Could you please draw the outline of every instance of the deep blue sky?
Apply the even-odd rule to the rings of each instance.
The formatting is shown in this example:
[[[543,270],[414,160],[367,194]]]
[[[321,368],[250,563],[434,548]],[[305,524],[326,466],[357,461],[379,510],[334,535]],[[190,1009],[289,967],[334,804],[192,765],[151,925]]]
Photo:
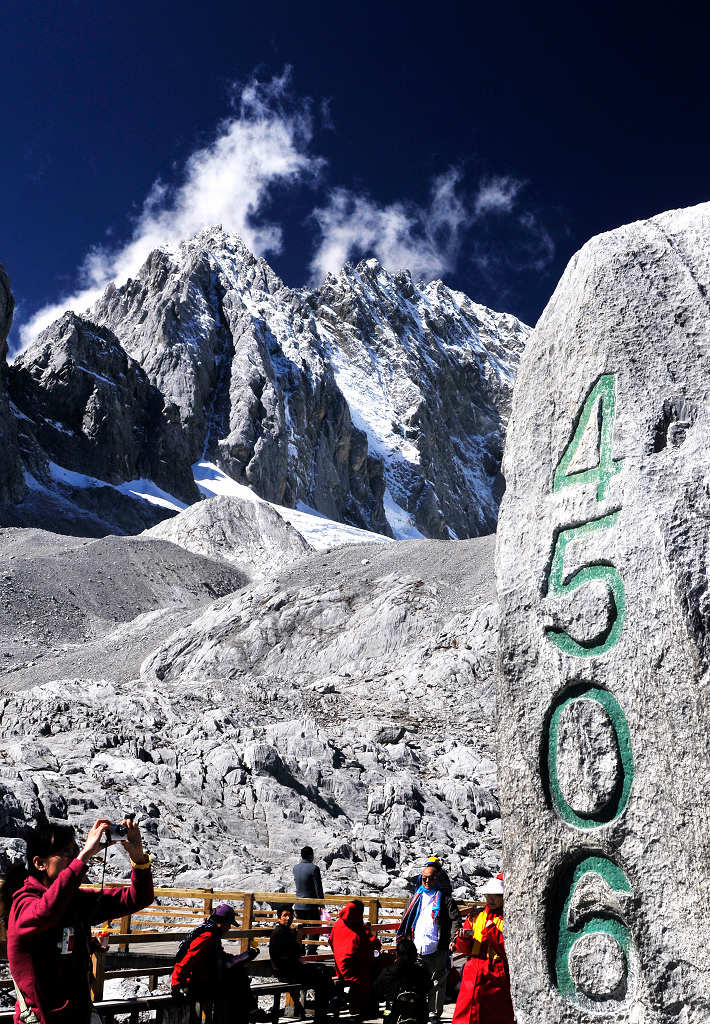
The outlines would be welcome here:
[[[433,179],[455,169],[457,198],[465,221],[446,257],[445,280],[477,300],[535,323],[571,254],[593,234],[654,213],[710,199],[708,16],[699,5],[666,7],[661,18],[642,5],[414,2],[313,3],[307,0],[228,2],[87,3],[82,0],[5,0],[3,22],[0,260],[10,274],[18,305],[18,323],[77,289],[79,267],[93,245],[127,241],[153,183],[178,184],[188,155],[212,142],[222,120],[235,115],[234,98],[255,73],[263,81],[292,68],[281,106],[302,112],[310,97],[311,137],[303,147],[323,160],[318,181],[274,186],[264,192],[260,215],[284,228],[282,249],[266,256],[289,285],[305,284],[320,235],[311,212],[338,188],[382,211],[399,202],[418,224],[426,223]],[[477,194],[490,181],[517,182],[510,205],[473,217]]]

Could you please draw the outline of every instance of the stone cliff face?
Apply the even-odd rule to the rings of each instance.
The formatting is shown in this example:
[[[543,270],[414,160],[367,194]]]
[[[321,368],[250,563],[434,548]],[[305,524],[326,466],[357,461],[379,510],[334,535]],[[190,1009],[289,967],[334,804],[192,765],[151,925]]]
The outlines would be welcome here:
[[[710,826],[706,789],[710,760],[708,733],[710,631],[707,582],[710,452],[710,204],[659,216],[592,239],[571,261],[526,349],[517,383],[503,464],[507,485],[498,531],[497,568],[500,609],[499,747],[506,881],[506,942],[513,971],[514,1000],[520,1021],[580,1023],[594,1013],[618,1022],[705,1024],[710,1018]]]
[[[513,317],[488,310],[438,282],[416,285],[406,271],[393,276],[372,259],[344,270],[315,291],[289,289],[234,236],[217,229],[205,230],[173,250],[155,249],[135,279],[118,288],[112,285],[86,317],[69,313],[48,328],[11,367],[10,390],[19,415],[25,464],[44,497],[57,489],[57,465],[63,495],[95,517],[92,529],[139,530],[158,514],[142,507],[112,515],[105,486],[146,479],[182,504],[198,500],[190,467],[199,461],[215,464],[231,479],[277,505],[312,510],[327,518],[391,537],[467,538],[494,531],[502,483],[499,468],[514,374],[528,329]],[[69,493],[65,470],[94,479],[92,494]],[[36,492],[28,506],[5,522],[39,522]]]
[[[369,456],[366,436],[353,426],[347,403],[334,380],[332,370],[317,348],[308,317],[302,317],[300,296],[286,288],[264,261],[256,259],[236,237],[219,232],[204,232],[173,253],[154,251],[137,278],[119,289],[110,287],[90,315],[113,330],[128,353],[140,362],[153,382],[179,410],[190,461],[204,457],[218,464],[232,479],[250,486],[265,499],[293,507],[299,501],[335,519],[378,532],[390,533],[382,503],[384,488],[381,462]]]
[[[437,282],[424,286],[414,285],[408,273],[390,275],[375,260],[349,267],[314,292],[287,289],[263,260],[257,260],[236,237],[211,228],[173,251],[155,250],[136,279],[117,289],[111,286],[90,314],[93,320],[110,328],[130,355],[141,363],[151,380],[179,410],[190,459],[207,458],[266,499],[291,506],[301,502],[334,519],[390,535],[473,536],[494,530],[500,493],[498,472],[514,372],[528,329],[512,316],[493,313]]]
[[[146,477],[188,503],[199,498],[183,442],[176,409],[165,402],[159,391],[151,385],[143,368],[126,354],[110,331],[99,327],[69,312],[43,332],[10,368],[9,385],[12,400],[31,427],[34,438],[49,459],[66,469],[115,484]]]
[[[0,506],[7,503],[19,501],[25,492],[25,487],[17,437],[17,427],[15,415],[11,409],[7,386],[7,339],[12,321],[14,306],[14,301],[10,288],[10,282],[4,269],[0,264],[0,448],[2,452],[0,463]]]

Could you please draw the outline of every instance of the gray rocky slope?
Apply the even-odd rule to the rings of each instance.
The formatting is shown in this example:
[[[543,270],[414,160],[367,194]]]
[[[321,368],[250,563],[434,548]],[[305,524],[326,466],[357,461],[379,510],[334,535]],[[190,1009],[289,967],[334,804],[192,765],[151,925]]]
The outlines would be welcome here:
[[[31,489],[22,505],[3,509],[0,520],[9,525],[45,525],[65,521],[73,532],[139,532],[170,512],[115,489],[124,482],[143,478],[187,504],[198,498],[188,467],[204,459],[269,501],[292,507],[305,505],[332,519],[391,536],[472,537],[494,531],[500,494],[499,466],[514,374],[528,329],[512,316],[496,313],[437,282],[417,285],[406,271],[391,275],[373,259],[345,269],[314,291],[289,289],[235,237],[217,228],[204,231],[173,250],[155,249],[135,279],[118,288],[111,284],[100,301],[82,317],[68,313],[48,328],[9,369],[9,384]],[[82,510],[72,523],[70,504]]]
[[[271,545],[283,544],[284,564],[267,578],[245,582],[236,563],[211,561],[153,537],[81,541],[23,530],[0,532],[6,563],[12,558],[12,580],[0,583],[28,593],[27,616],[6,633],[0,705],[0,780],[5,850],[13,853],[28,822],[46,814],[86,826],[96,814],[138,810],[163,882],[289,889],[293,859],[301,845],[310,841],[326,866],[326,885],[333,890],[401,892],[431,850],[443,852],[461,895],[500,865],[499,818],[493,743],[494,696],[492,672],[496,630],[491,539],[351,546],[293,557],[291,536],[273,535]],[[83,581],[80,608],[64,611],[74,574]],[[134,611],[125,609],[121,596],[136,575]],[[44,652],[35,658],[11,647],[20,632],[28,650]],[[205,606],[206,589],[234,591]],[[229,530],[241,521],[227,503],[224,507]],[[45,589],[32,593],[31,574]]]
[[[593,1019],[632,1024],[706,1024],[710,1019],[710,821],[707,794],[710,760],[708,732],[710,631],[707,576],[710,511],[710,203],[637,222],[591,240],[571,261],[529,342],[517,382],[504,462],[507,486],[498,533],[497,571],[500,614],[499,751],[507,879],[506,938],[519,1020],[574,1024]]]

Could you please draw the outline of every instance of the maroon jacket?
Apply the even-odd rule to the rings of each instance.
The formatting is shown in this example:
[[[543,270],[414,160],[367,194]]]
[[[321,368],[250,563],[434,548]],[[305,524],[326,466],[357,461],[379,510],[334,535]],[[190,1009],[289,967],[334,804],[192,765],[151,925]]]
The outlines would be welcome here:
[[[48,888],[31,875],[13,898],[8,925],[8,956],[11,973],[28,1005],[33,1008],[44,1024],[85,1024],[90,1018],[89,972],[90,968],[90,925],[135,912],[153,901],[153,883],[150,869],[133,869],[130,886],[97,892],[79,889],[88,868],[81,860],[75,859],[63,870]],[[19,1021],[19,1005],[15,1006],[15,1022]]]

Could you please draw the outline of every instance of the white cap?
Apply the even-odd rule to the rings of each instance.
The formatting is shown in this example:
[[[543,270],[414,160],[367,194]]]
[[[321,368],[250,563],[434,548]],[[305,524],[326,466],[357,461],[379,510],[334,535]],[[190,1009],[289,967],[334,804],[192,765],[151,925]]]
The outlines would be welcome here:
[[[481,895],[493,894],[498,895],[504,895],[504,884],[502,879],[496,878],[490,878],[483,886],[480,891]]]

